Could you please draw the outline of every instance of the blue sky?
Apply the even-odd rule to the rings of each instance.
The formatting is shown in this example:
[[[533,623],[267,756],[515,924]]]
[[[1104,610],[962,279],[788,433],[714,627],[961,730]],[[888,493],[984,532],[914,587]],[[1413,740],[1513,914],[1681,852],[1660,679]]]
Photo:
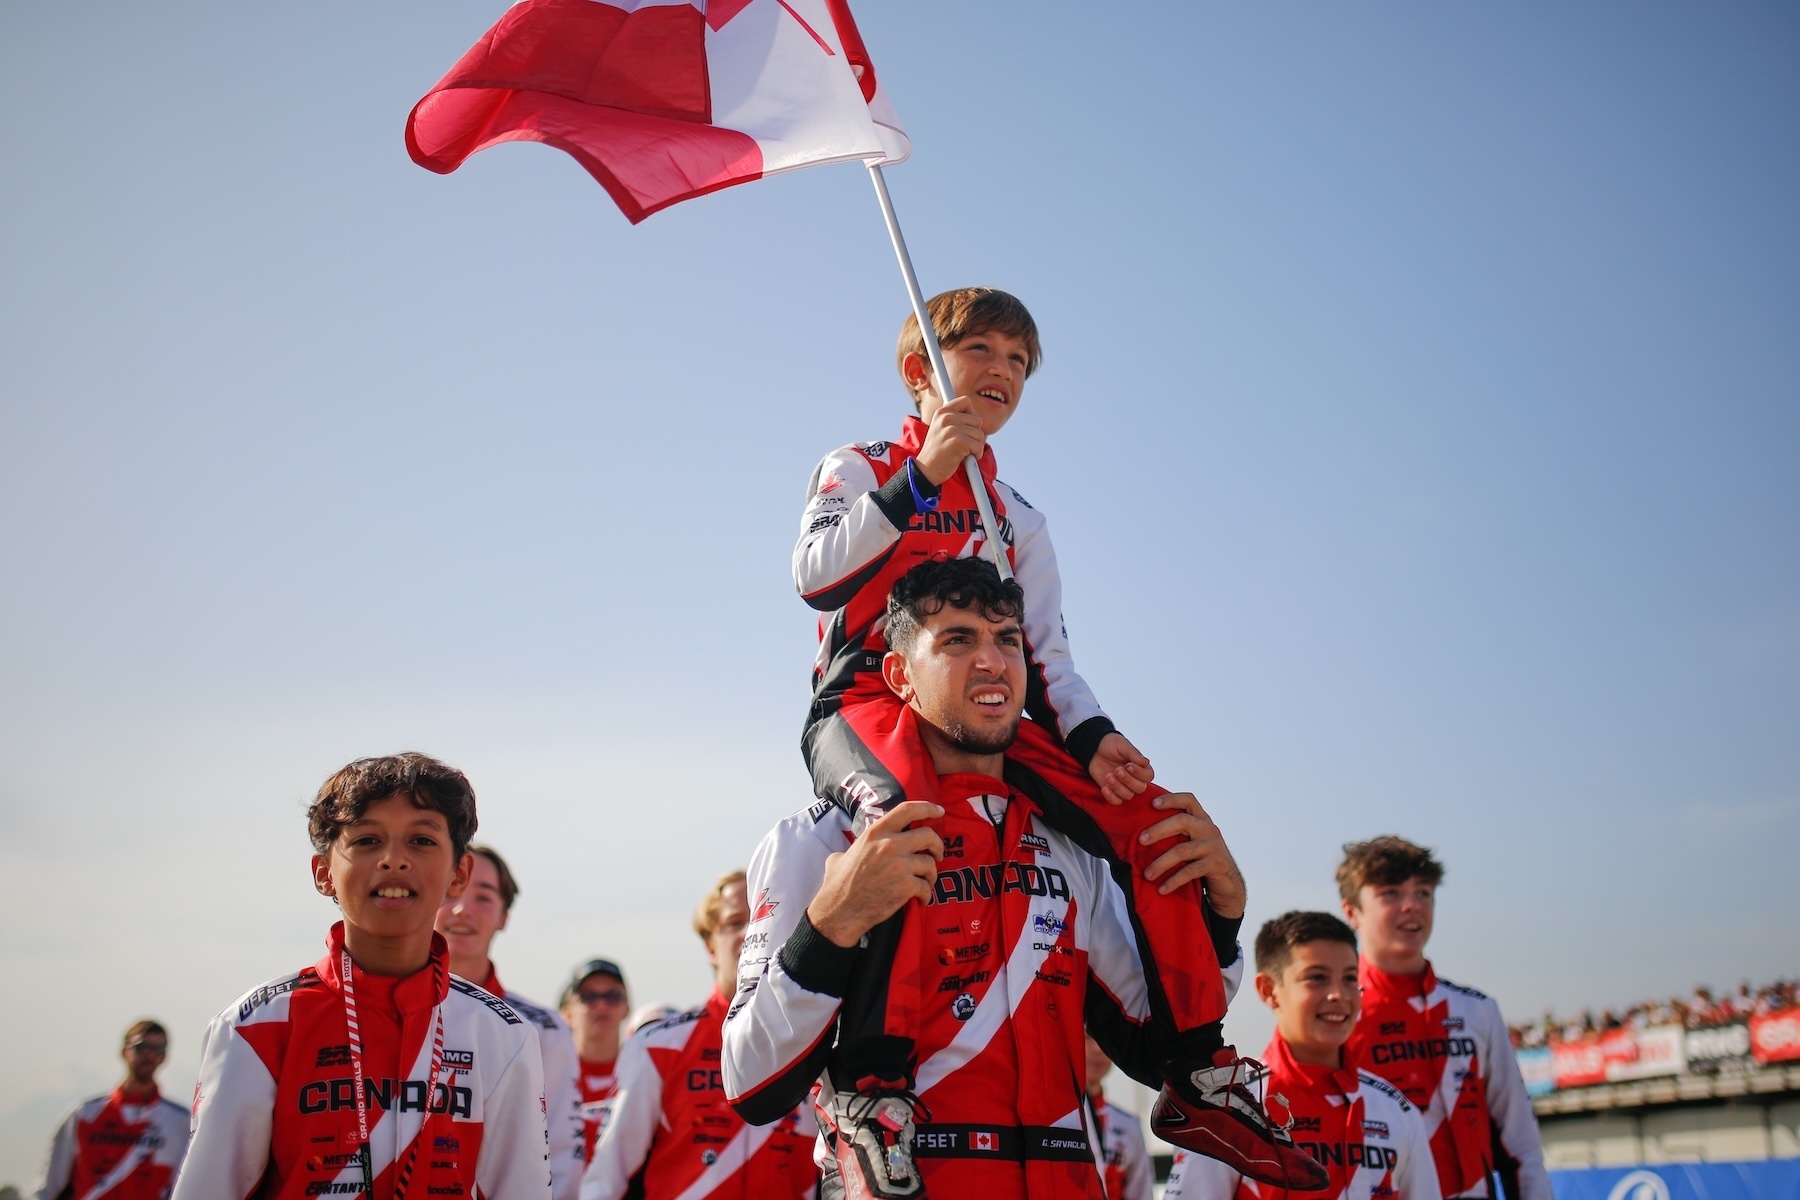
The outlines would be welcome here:
[[[1003,474],[1051,518],[1078,664],[1166,781],[1198,791],[1239,849],[1255,920],[1328,903],[1339,843],[1392,830],[1437,847],[1449,865],[1433,956],[1519,1014],[1800,971],[1790,883],[1800,818],[1800,74],[1800,18],[1788,5],[1152,5],[992,4],[863,5],[862,30],[916,147],[889,179],[927,291],[982,281],[1019,293],[1040,320],[1048,359],[998,446]],[[0,18],[13,59],[0,90],[0,448],[0,803],[15,916],[0,933],[16,985],[0,1003],[13,1085],[0,1109],[0,1181],[28,1182],[62,1106],[113,1081],[117,1033],[153,1012],[175,1035],[165,1090],[186,1097],[204,1021],[251,984],[314,960],[332,911],[307,882],[303,803],[327,772],[357,755],[419,747],[464,766],[525,889],[496,954],[510,984],[543,998],[588,954],[619,957],[640,1001],[701,999],[706,965],[685,924],[694,900],[806,791],[797,749],[813,630],[786,574],[805,479],[826,449],[891,433],[905,410],[890,358],[906,302],[864,172],[851,165],[801,172],[684,204],[631,228],[572,160],[540,146],[500,146],[446,178],[413,167],[400,140],[405,112],[502,10],[490,1],[397,5],[9,5]],[[1259,1047],[1269,1025],[1239,1005],[1234,1036]]]

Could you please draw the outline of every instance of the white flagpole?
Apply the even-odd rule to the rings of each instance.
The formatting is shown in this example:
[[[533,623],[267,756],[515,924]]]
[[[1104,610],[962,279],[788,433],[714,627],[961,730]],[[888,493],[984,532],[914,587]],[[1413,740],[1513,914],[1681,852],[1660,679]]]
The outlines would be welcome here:
[[[879,163],[871,160],[867,163],[886,224],[909,294],[914,313],[919,324],[939,395],[944,401],[949,401],[949,377],[937,336],[916,276]],[[1000,528],[976,458],[971,455],[964,458],[964,470],[974,494],[979,514],[995,564],[1002,579],[1011,581],[1013,574],[1000,534]]]

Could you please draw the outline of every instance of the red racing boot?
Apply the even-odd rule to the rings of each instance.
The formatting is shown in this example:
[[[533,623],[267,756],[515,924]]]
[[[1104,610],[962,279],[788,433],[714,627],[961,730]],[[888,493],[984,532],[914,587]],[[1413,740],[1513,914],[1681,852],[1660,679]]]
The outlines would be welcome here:
[[[1239,1058],[1232,1047],[1215,1052],[1212,1065],[1181,1073],[1171,1072],[1152,1109],[1150,1124],[1155,1135],[1176,1146],[1222,1162],[1241,1174],[1259,1182],[1296,1191],[1317,1191],[1329,1187],[1329,1175],[1323,1166],[1295,1146],[1285,1126],[1273,1125],[1250,1086],[1266,1077],[1266,1067],[1252,1059]]]
[[[845,1200],[924,1200],[925,1192],[913,1150],[916,1117],[929,1121],[930,1113],[912,1092],[903,1089],[875,1086],[850,1094],[836,1094],[828,1104],[815,1097],[815,1107],[838,1167]]]

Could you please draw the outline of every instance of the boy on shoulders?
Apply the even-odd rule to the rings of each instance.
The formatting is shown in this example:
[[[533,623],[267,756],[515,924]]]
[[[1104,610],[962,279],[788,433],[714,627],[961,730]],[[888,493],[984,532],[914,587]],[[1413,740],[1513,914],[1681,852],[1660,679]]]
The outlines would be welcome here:
[[[462,773],[419,753],[353,761],[325,781],[308,813],[314,887],[341,907],[344,918],[328,931],[326,956],[316,964],[253,989],[212,1021],[203,1041],[188,1160],[176,1182],[174,1200],[235,1200],[253,1194],[273,1200],[348,1194],[390,1200],[445,1194],[549,1198],[550,1184],[541,1064],[536,1033],[502,1001],[450,973],[448,946],[432,925],[442,902],[466,889],[473,867],[468,845],[477,825],[475,795]]]
[[[1438,977],[1424,954],[1434,923],[1435,892],[1444,870],[1429,850],[1392,835],[1346,845],[1337,876],[1344,916],[1363,938],[1361,974],[1366,1014],[1353,1039],[1369,1068],[1398,1086],[1423,1113],[1445,1198],[1492,1198],[1502,1189],[1510,1200],[1552,1200],[1537,1123],[1499,1006],[1487,995]]]
[[[1290,912],[1263,925],[1255,944],[1257,994],[1276,1014],[1276,1033],[1265,1053],[1268,1067],[1264,1100],[1273,1120],[1286,1120],[1296,1146],[1309,1152],[1330,1175],[1329,1188],[1314,1195],[1340,1200],[1439,1200],[1440,1194],[1427,1137],[1418,1110],[1385,1080],[1364,1070],[1347,1044],[1358,1021],[1360,1001],[1355,933],[1339,919],[1327,913]],[[1164,1192],[1164,1200],[1268,1200],[1285,1190],[1256,1182],[1212,1159],[1178,1153]]]

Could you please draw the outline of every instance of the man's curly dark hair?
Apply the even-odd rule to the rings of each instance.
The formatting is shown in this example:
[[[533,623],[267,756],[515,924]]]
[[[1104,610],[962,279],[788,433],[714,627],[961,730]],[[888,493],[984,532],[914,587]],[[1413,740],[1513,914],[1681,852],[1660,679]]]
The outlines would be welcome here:
[[[1002,581],[995,566],[984,558],[963,557],[927,561],[911,569],[894,584],[888,598],[885,634],[889,649],[903,656],[909,655],[924,620],[947,607],[977,610],[985,620],[1023,619],[1023,593],[1015,580]]]

